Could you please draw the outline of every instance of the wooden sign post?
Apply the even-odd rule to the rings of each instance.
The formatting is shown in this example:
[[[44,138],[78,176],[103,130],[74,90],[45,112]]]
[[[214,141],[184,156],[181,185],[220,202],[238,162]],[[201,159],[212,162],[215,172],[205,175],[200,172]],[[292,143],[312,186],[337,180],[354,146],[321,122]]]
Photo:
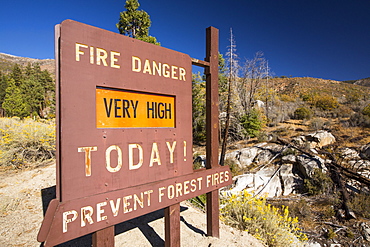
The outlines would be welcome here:
[[[206,168],[209,169],[215,168],[219,166],[218,154],[219,134],[219,122],[218,118],[219,114],[218,110],[219,106],[218,93],[218,29],[211,27],[207,28],[206,43],[206,59],[209,63],[209,67],[207,67],[205,71],[206,75],[206,153],[207,159]],[[219,237],[219,196],[218,189],[207,193],[207,235],[215,237]]]

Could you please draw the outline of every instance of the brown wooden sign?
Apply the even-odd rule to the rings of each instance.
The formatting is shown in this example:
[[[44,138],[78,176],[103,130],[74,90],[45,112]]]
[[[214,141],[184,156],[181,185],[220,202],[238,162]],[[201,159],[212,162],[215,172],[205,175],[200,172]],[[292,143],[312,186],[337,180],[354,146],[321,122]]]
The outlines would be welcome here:
[[[215,190],[231,183],[231,174],[228,166],[194,172],[192,166],[192,94],[191,90],[192,76],[192,60],[188,55],[70,20],[66,20],[61,24],[56,26],[57,100],[57,198],[50,203],[38,236],[39,242],[45,242],[45,246],[52,246],[108,227],[132,218],[169,206],[198,195]]]
[[[60,83],[59,87],[60,107],[60,173],[60,200],[66,201],[182,175],[192,173],[191,80],[191,60],[188,55],[150,44],[121,35],[73,21],[67,20],[60,25],[59,58]]]

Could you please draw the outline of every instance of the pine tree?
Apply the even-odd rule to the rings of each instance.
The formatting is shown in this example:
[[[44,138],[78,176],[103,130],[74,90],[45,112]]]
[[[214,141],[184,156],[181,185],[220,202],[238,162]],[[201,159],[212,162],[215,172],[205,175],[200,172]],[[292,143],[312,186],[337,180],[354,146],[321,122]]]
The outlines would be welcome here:
[[[4,101],[2,104],[2,106],[6,112],[6,115],[10,117],[17,116],[21,118],[23,118],[29,116],[29,110],[26,103],[24,98],[24,94],[22,93],[20,88],[12,77],[8,82],[8,86],[6,90],[6,93]]]
[[[7,76],[0,71],[0,116],[3,117],[4,117],[5,113],[4,108],[3,110],[2,105],[4,101],[6,93],[6,90],[8,86],[8,80]]]
[[[218,77],[219,99],[219,112],[221,113],[226,111],[227,105],[227,100],[228,94],[227,96],[228,90],[228,77],[227,72],[228,68],[226,67],[225,60],[222,54],[219,54],[219,61],[218,66],[219,70]]]
[[[44,112],[46,108],[49,108],[55,105],[55,86],[51,77],[50,73],[46,70],[42,71],[40,65],[37,63],[32,65],[29,75],[29,77],[31,80],[27,82],[30,83],[32,90],[35,90],[33,98],[29,99],[29,104],[32,110],[31,114],[35,115],[36,112],[40,118],[44,118]],[[27,92],[27,85],[24,91],[27,96],[32,92]],[[50,109],[48,112],[50,113]],[[26,70],[27,72],[27,67]]]
[[[205,96],[206,92],[206,87],[205,82],[202,78],[199,73],[197,74],[193,74],[192,85],[192,116],[193,124],[192,122],[193,130],[193,139],[194,143],[201,144],[205,142],[206,140],[205,118],[206,104]]]
[[[155,37],[149,35],[149,29],[151,25],[151,22],[149,14],[143,10],[138,10],[140,5],[138,0],[126,0],[125,7],[126,11],[121,12],[120,15],[119,21],[116,26],[121,34],[153,44],[160,45],[157,41]]]
[[[8,87],[7,76],[0,71],[0,107],[3,102],[5,97],[6,91],[7,85]]]
[[[23,71],[22,73],[22,68],[17,64],[15,64],[12,69],[12,72],[10,74],[10,78],[14,80],[14,82],[18,87],[21,84],[24,78]]]
[[[33,75],[31,75],[31,76],[24,80],[24,81],[20,88],[21,93],[23,96],[24,101],[27,106],[28,111],[29,111],[28,115],[32,117],[36,116],[40,116],[43,108],[44,94],[44,89],[41,84],[39,80]]]
[[[0,82],[0,104],[6,112],[2,112],[2,115],[13,116],[17,116],[21,118],[27,117],[27,116],[44,118],[46,112],[54,116],[53,114],[55,102],[55,89],[50,73],[46,70],[42,71],[40,66],[37,62],[36,64],[29,64],[24,68],[16,64],[9,76],[6,87],[3,84],[1,79]],[[2,92],[5,94],[2,96]]]

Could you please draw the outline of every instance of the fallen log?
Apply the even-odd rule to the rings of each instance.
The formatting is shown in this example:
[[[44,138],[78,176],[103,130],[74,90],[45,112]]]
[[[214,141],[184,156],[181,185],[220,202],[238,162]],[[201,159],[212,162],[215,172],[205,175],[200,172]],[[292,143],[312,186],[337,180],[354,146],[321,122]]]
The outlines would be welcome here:
[[[334,162],[332,165],[341,170],[342,174],[349,178],[353,179],[368,186],[370,186],[370,179],[367,178],[350,169],[343,166],[336,162]],[[333,154],[328,152],[323,151],[319,151],[319,153],[328,155],[331,160],[334,161],[335,161],[335,158]]]
[[[368,186],[370,186],[370,179],[367,178],[350,169],[343,166],[338,163],[332,153],[320,150],[317,150],[319,154],[327,155],[333,162],[332,165],[340,169],[341,173],[342,174],[349,178],[353,179]],[[316,154],[312,153],[314,152],[304,150],[296,146],[287,140],[286,140],[279,137],[278,136],[277,141],[279,144],[288,145],[304,154],[305,154],[311,157],[315,157]]]
[[[320,151],[321,154],[325,154],[326,155],[330,158],[332,162],[330,164],[326,164],[326,165],[330,172],[332,180],[336,184],[338,189],[341,193],[342,199],[342,207],[344,210],[346,219],[355,219],[356,217],[353,211],[350,209],[349,204],[349,196],[344,182],[340,172],[339,171],[340,168],[342,168],[337,162],[333,154],[332,153]],[[315,157],[316,155],[310,151],[306,151],[299,148],[290,142],[284,139],[277,137],[277,141],[285,145],[289,145],[293,148],[311,157]],[[361,175],[357,174],[358,175],[356,178]]]
[[[348,192],[346,188],[345,184],[340,173],[336,167],[332,167],[330,164],[329,168],[332,178],[333,182],[337,184],[338,188],[338,189],[341,193],[342,199],[342,207],[344,210],[346,219],[356,219],[356,217],[354,213],[349,206],[349,197]]]

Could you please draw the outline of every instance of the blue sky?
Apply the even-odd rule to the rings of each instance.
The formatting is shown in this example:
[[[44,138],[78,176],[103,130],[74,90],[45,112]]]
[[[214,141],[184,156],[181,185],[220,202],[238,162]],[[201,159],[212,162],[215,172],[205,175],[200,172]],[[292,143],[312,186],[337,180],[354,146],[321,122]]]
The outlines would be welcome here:
[[[319,78],[339,80],[349,80],[370,77],[370,1],[366,0],[226,0],[189,0],[185,1],[167,0],[139,0],[142,9],[150,15],[152,22],[150,33],[165,47],[186,53],[195,58],[204,59],[205,51],[205,28],[213,26],[219,29],[220,53],[225,54],[229,45],[230,27],[233,30],[241,64],[247,58],[252,58],[256,52],[262,51],[276,76],[307,76]],[[54,58],[54,26],[66,19],[71,19],[118,33],[115,25],[118,21],[119,13],[124,10],[124,0],[65,0],[61,1],[53,0],[0,0],[0,52],[20,56],[35,58]]]

